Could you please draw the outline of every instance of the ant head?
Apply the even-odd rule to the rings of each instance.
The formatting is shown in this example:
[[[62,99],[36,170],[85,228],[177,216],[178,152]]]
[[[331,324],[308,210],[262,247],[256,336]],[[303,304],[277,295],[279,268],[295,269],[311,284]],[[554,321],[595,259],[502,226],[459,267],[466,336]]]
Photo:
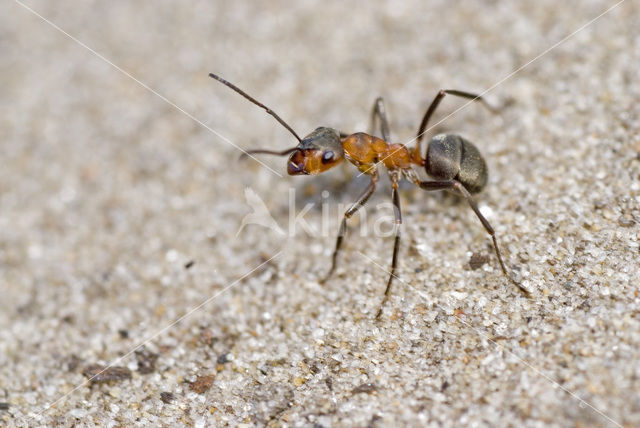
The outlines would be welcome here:
[[[339,133],[334,129],[323,127],[319,127],[303,139],[294,152],[290,155],[287,170],[289,175],[312,175],[321,173],[331,168],[339,163],[344,159],[344,152]]]

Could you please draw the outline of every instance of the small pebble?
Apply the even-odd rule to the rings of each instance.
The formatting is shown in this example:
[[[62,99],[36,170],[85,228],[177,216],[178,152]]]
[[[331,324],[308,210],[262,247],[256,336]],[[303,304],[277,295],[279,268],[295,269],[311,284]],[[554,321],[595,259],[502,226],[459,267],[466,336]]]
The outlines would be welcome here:
[[[372,383],[364,383],[352,389],[352,393],[355,394],[365,393],[370,394],[378,390],[379,388],[376,384]]]
[[[97,364],[93,364],[85,367],[82,372],[92,383],[99,383],[122,380],[131,378],[131,372],[128,368],[119,366],[105,366]]]
[[[160,397],[162,401],[166,404],[168,404],[172,402],[175,398],[175,395],[171,392],[170,392],[165,391],[160,393]]]
[[[202,375],[197,378],[194,382],[190,384],[190,389],[196,393],[201,394],[207,391],[211,386],[215,378],[215,375]]]

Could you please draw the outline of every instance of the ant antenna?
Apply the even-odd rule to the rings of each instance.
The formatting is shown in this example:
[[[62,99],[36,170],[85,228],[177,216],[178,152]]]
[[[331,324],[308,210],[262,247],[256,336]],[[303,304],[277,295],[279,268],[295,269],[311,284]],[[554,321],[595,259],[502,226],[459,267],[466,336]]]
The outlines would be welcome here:
[[[281,156],[285,156],[297,150],[299,150],[298,146],[281,151],[273,151],[260,149],[252,150],[247,151],[240,156],[244,157],[248,155],[257,154],[267,154]]]
[[[226,80],[212,73],[209,73],[209,76],[220,82],[230,88],[244,97],[256,105],[264,109],[267,113],[271,115],[292,134],[301,144],[302,140],[291,127],[272,110],[252,97],[242,90],[233,84]],[[248,152],[251,153],[261,153],[281,155],[285,155],[293,151],[295,149],[289,149],[283,152],[275,152],[260,150]]]

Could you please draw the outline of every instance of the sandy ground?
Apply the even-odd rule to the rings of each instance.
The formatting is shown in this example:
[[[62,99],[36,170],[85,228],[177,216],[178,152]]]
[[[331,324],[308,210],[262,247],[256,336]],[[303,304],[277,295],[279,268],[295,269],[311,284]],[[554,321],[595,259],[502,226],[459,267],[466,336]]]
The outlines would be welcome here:
[[[419,1],[350,4],[346,2],[123,2],[5,2],[0,19],[0,294],[0,426],[239,426],[597,426],[640,426],[640,154],[640,8],[637,0],[626,1],[531,63],[537,57],[617,3],[610,1],[467,2]],[[441,87],[487,93],[488,102],[505,106],[497,116],[478,105],[466,106],[429,132],[456,131],[478,145],[490,166],[489,186],[476,199],[497,233],[508,267],[533,294],[525,298],[503,277],[486,233],[467,205],[453,195],[429,194],[407,184],[401,190],[404,224],[397,282],[380,321],[374,320],[385,286],[393,242],[388,233],[389,183],[383,179],[364,217],[354,217],[336,275],[323,286],[318,281],[328,270],[341,212],[368,183],[351,167],[339,167],[319,177],[287,177],[284,158],[237,161],[241,148],[286,149],[297,141],[272,118],[206,75],[212,71],[228,78],[277,111],[301,135],[323,124],[348,132],[367,131],[374,97],[384,95],[395,142],[410,143],[426,106]],[[251,212],[244,189],[261,200],[285,234],[255,224],[238,231],[244,216]],[[439,121],[466,103],[448,96],[435,117]],[[290,230],[287,222],[311,203],[303,218],[313,231]],[[111,363],[114,367],[88,381]]]

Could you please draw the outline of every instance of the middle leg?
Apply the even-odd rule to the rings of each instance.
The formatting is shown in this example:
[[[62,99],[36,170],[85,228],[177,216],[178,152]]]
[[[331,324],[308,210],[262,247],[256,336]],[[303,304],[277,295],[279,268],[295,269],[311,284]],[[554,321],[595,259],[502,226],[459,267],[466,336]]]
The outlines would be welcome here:
[[[384,104],[384,100],[382,97],[378,97],[374,103],[374,106],[372,110],[371,121],[371,125],[370,134],[373,135],[375,131],[376,119],[380,119],[380,124],[381,136],[384,141],[388,142],[390,138],[389,124],[387,119],[386,112]]]
[[[395,230],[395,236],[394,245],[390,275],[387,284],[382,302],[376,316],[379,319],[382,313],[384,305],[386,304],[390,292],[392,281],[396,277],[395,273],[397,266],[397,262],[400,242],[401,232],[400,232],[402,221],[401,209],[398,188],[398,184],[399,178],[396,172],[391,172],[392,190],[392,197],[394,208],[394,214],[395,220],[394,224]]]

